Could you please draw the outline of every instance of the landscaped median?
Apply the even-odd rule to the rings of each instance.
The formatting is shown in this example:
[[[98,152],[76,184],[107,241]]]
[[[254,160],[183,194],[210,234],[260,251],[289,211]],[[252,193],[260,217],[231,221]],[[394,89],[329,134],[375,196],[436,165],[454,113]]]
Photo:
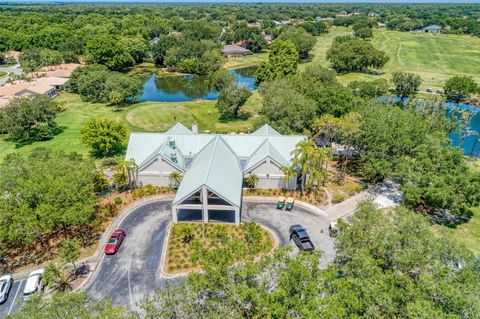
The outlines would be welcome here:
[[[172,224],[167,238],[166,249],[164,256],[163,269],[163,273],[167,275],[178,275],[201,269],[204,264],[216,264],[226,262],[236,262],[244,260],[258,258],[271,252],[276,245],[276,241],[274,235],[268,230],[253,222],[242,223],[240,226],[231,224],[203,223],[184,223]]]

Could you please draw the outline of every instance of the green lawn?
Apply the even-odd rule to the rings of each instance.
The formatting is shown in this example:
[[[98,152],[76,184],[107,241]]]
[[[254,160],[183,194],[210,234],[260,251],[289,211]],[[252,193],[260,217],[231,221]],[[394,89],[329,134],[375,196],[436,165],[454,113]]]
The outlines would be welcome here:
[[[259,65],[262,61],[264,61],[268,59],[268,52],[261,52],[259,53],[258,53],[247,55],[243,57],[236,57],[228,58],[224,66],[227,69],[234,69],[246,67]]]
[[[2,71],[0,71],[0,78],[1,78],[7,75],[9,73]]]
[[[142,102],[130,108],[122,114],[122,118],[131,130],[140,131],[165,131],[179,121],[186,126],[190,127],[193,122],[197,122],[201,131],[208,130],[212,132],[224,133],[237,132],[245,132],[251,129],[254,116],[258,112],[260,104],[259,100],[260,98],[257,92],[254,92],[243,108],[244,115],[242,119],[234,120],[222,121],[215,106],[215,101],[174,102]]]
[[[385,51],[390,59],[382,71],[386,74],[378,76],[354,73],[339,76],[339,80],[344,83],[359,79],[375,79],[381,77],[390,79],[393,72],[400,71],[412,72],[421,76],[423,81],[422,88],[433,87],[442,87],[447,78],[456,75],[465,75],[472,76],[480,81],[479,67],[480,63],[480,39],[470,36],[441,34],[437,35],[392,31],[384,29],[375,29],[373,42],[376,47]],[[312,52],[314,57],[312,62],[318,62],[327,67],[326,52],[330,46],[335,36],[351,34],[351,28],[335,27],[328,34],[318,37],[318,41]],[[299,68],[304,68],[308,63]]]
[[[251,116],[243,119],[220,122],[217,110],[214,106],[215,101],[187,102],[174,103],[170,102],[144,102],[133,105],[119,111],[112,107],[101,104],[83,102],[77,94],[62,93],[56,100],[64,104],[65,111],[57,115],[56,120],[62,131],[51,140],[33,143],[26,145],[17,145],[13,142],[8,141],[0,135],[0,159],[15,151],[28,151],[36,147],[45,147],[67,151],[76,151],[83,154],[88,154],[88,148],[81,144],[79,136],[81,127],[90,119],[94,117],[117,119],[125,123],[130,131],[164,131],[171,127],[177,120],[188,126],[194,121],[198,122],[200,131],[208,130],[221,133],[240,132],[245,132],[251,129],[254,116],[258,111],[260,97],[256,91],[244,106],[244,112]],[[207,114],[210,109],[211,115]]]
[[[56,121],[63,131],[50,140],[39,142],[35,142],[31,144],[19,146],[12,142],[7,142],[4,137],[0,139],[0,158],[6,157],[6,155],[15,151],[28,151],[36,147],[46,147],[54,149],[59,149],[67,151],[76,151],[82,153],[88,153],[88,149],[84,145],[80,143],[79,137],[80,133],[80,129],[86,121],[93,117],[118,118],[122,113],[113,112],[113,108],[104,106],[103,104],[95,104],[82,102],[79,96],[71,94],[61,94],[56,100],[63,103],[66,110],[57,116]]]
[[[467,223],[462,224],[454,228],[449,228],[445,226],[437,225],[432,226],[434,232],[445,235],[451,237],[455,240],[463,244],[475,254],[475,255],[480,256],[480,207],[473,208],[474,214],[471,220]]]

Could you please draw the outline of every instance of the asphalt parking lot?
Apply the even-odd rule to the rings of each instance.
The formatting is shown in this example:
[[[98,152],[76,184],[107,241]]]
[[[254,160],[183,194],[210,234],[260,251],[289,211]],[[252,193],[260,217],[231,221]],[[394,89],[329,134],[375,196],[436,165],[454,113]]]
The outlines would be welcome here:
[[[127,234],[125,239],[116,255],[104,257],[95,275],[91,278],[91,282],[86,291],[91,300],[103,300],[110,299],[115,304],[125,306],[136,311],[138,303],[146,295],[152,294],[157,290],[162,288],[168,281],[175,280],[160,276],[160,261],[167,228],[171,221],[171,207],[170,202],[156,202],[141,206],[127,216],[121,223],[119,228],[124,229]],[[328,226],[329,222],[326,217],[311,214],[299,208],[295,208],[293,212],[277,211],[274,204],[245,203],[243,221],[253,220],[267,227],[275,233],[281,244],[289,244],[289,227],[293,224],[301,224],[306,228],[316,248],[323,251],[321,264],[324,265],[334,258],[334,243],[328,235]],[[294,248],[294,252],[298,249]]]
[[[26,279],[22,280],[14,281],[14,282],[9,293],[9,294],[8,298],[6,302],[0,305],[0,318],[3,318],[17,309],[20,305],[23,300],[23,290],[25,286],[26,280]]]

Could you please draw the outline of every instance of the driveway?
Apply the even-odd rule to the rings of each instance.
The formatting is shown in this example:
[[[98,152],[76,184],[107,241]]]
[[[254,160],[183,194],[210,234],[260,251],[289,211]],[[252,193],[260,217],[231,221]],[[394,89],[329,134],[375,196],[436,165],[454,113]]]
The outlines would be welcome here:
[[[0,305],[0,318],[5,318],[9,314],[16,310],[20,305],[23,300],[23,290],[25,286],[26,279],[22,280],[16,280],[13,284],[6,302]]]
[[[159,201],[139,207],[129,214],[120,224],[119,228],[126,230],[127,236],[117,254],[112,256],[105,256],[101,261],[97,273],[90,279],[91,283],[86,291],[90,298],[96,300],[111,299],[114,304],[123,305],[131,309],[136,309],[136,304],[144,297],[163,287],[167,282],[176,279],[168,279],[160,275],[160,261],[167,227],[171,221],[171,202]],[[321,262],[323,266],[334,258],[334,248],[333,241],[328,236],[328,226],[329,222],[326,217],[311,214],[299,208],[295,208],[293,212],[276,211],[274,204],[244,203],[243,221],[252,220],[272,230],[277,236],[282,244],[289,244],[288,228],[293,224],[301,224],[306,227],[315,246],[325,252]]]
[[[1,67],[0,65],[0,71],[20,75],[22,74],[22,69],[18,66],[20,65],[14,65],[16,66],[5,67]],[[0,85],[4,85],[7,81],[9,77],[8,74],[7,75],[1,78],[0,79]]]

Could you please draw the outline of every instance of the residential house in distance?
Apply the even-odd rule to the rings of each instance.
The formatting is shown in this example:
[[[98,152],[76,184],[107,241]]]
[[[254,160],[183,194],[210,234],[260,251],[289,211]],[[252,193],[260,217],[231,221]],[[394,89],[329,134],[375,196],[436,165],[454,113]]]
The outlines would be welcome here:
[[[222,56],[223,55],[229,58],[232,57],[238,57],[245,56],[246,54],[251,52],[251,51],[238,45],[224,45],[222,52]]]
[[[314,19],[318,22],[322,22],[321,21],[333,23],[333,21],[336,19],[332,17],[317,17]]]
[[[137,132],[131,133],[125,158],[129,160],[133,159],[138,166],[137,184],[144,185],[169,186],[169,175],[175,171],[180,173],[183,177],[172,205],[175,222],[184,214],[192,210],[203,211],[203,220],[208,221],[208,212],[205,217],[205,211],[212,210],[221,211],[229,211],[236,223],[240,223],[241,199],[244,180],[254,173],[258,178],[257,188],[282,188],[293,189],[297,184],[297,177],[285,178],[282,167],[290,165],[292,158],[291,154],[298,142],[306,140],[306,136],[290,136],[282,135],[269,126],[265,125],[251,134],[199,134],[178,123],[164,133],[143,133]]]
[[[9,84],[0,87],[0,98],[7,101],[13,98],[18,97],[23,97],[28,96],[34,94],[42,94],[47,96],[53,98],[57,96],[59,91],[65,90],[65,86],[69,79],[68,78],[50,77],[45,77],[36,79],[30,82],[25,81],[20,83]]]
[[[57,97],[59,91],[64,91],[71,75],[73,71],[82,64],[70,63],[68,64],[62,64],[58,66],[50,66],[42,68],[31,81],[18,81],[14,83],[0,86],[0,107],[6,106],[10,101],[12,99],[18,97],[23,97],[35,94],[42,94],[51,98]]]
[[[263,37],[265,42],[267,46],[270,46],[272,44],[273,40],[273,36],[268,34],[264,34]]]
[[[69,78],[73,72],[73,71],[82,66],[82,64],[76,63],[64,63],[59,65],[53,66],[46,66],[40,69],[38,73],[38,78],[45,77]]]
[[[21,52],[17,51],[6,51],[4,55],[4,59],[5,59],[7,63],[18,63],[20,58]]]
[[[427,33],[429,33],[436,34],[441,33],[442,27],[437,25],[430,25],[420,30]]]
[[[261,23],[257,21],[258,22],[247,23],[247,27],[252,28],[261,28]]]
[[[156,44],[157,42],[158,44],[159,38],[160,37],[153,37],[155,38],[151,39],[149,43],[150,43],[150,46],[152,46]]]
[[[280,27],[282,26],[293,25],[293,22],[290,20],[283,20],[279,21],[274,21],[275,26]]]

